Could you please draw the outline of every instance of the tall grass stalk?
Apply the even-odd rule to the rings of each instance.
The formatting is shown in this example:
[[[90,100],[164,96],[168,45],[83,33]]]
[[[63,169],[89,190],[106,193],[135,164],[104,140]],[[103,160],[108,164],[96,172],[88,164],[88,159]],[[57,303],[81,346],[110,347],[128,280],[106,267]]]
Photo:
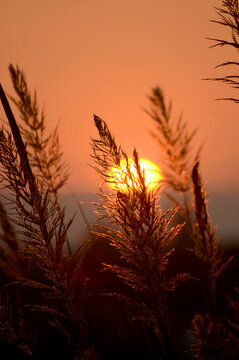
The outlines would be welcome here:
[[[124,299],[137,308],[140,314],[139,318],[152,327],[161,344],[161,359],[170,359],[178,356],[176,347],[173,343],[173,329],[170,323],[170,316],[168,312],[167,299],[168,293],[174,290],[179,283],[190,278],[189,274],[181,274],[168,278],[166,274],[168,259],[174,250],[169,248],[171,241],[179,232],[183,225],[182,223],[171,227],[170,223],[176,212],[176,209],[170,209],[163,214],[159,202],[161,187],[149,191],[145,183],[145,174],[139,163],[139,156],[136,150],[133,151],[133,161],[138,175],[133,174],[130,169],[129,159],[125,152],[116,143],[106,123],[98,117],[94,116],[95,124],[99,133],[99,139],[92,139],[93,157],[96,163],[96,168],[106,182],[113,184],[116,190],[108,195],[102,188],[99,189],[100,203],[98,204],[100,217],[108,219],[116,228],[109,226],[99,226],[105,232],[97,234],[108,240],[119,252],[121,258],[126,261],[124,266],[104,264],[105,268],[113,271],[131,288],[137,292],[141,293],[139,301],[119,294],[117,296]],[[115,177],[111,171],[112,167],[117,169],[119,176]],[[126,167],[122,169],[120,163],[123,158],[126,162]],[[126,191],[121,191],[123,185]]]
[[[59,150],[57,128],[51,136],[45,137],[45,118],[43,114],[38,119],[38,109],[36,93],[31,98],[23,73],[18,69],[10,65],[9,69],[19,101],[14,101],[20,111],[21,117],[23,122],[21,126],[25,139],[29,144],[27,148],[23,141],[21,133],[2,87],[0,85],[0,98],[9,123],[12,135],[6,129],[1,129],[0,138],[0,160],[2,171],[1,178],[3,186],[9,191],[8,200],[15,206],[16,215],[9,219],[19,227],[19,234],[24,237],[25,246],[19,248],[17,238],[13,236],[10,243],[9,236],[3,239],[10,249],[19,250],[11,256],[19,264],[18,256],[26,258],[29,264],[34,263],[44,276],[44,280],[40,282],[31,276],[27,278],[20,273],[16,274],[14,281],[21,287],[29,287],[44,291],[46,297],[55,299],[59,305],[53,308],[47,304],[29,305],[31,310],[47,313],[50,323],[64,334],[65,342],[72,345],[77,357],[84,359],[84,353],[88,345],[87,334],[87,319],[85,311],[85,301],[87,296],[86,287],[86,279],[81,279],[81,267],[88,248],[90,241],[81,244],[76,251],[67,255],[62,250],[68,239],[67,234],[73,218],[65,224],[65,209],[60,207],[58,200],[58,191],[64,184],[69,174],[64,173],[65,166],[61,164],[61,154]],[[6,329],[2,324],[1,330],[4,335]],[[5,223],[7,226],[7,217],[5,213]],[[8,298],[3,296],[2,303]]]
[[[151,136],[157,141],[159,152],[160,165],[165,183],[166,187],[165,192],[172,202],[178,205],[187,223],[190,233],[192,233],[192,205],[193,201],[191,195],[191,170],[194,162],[198,160],[200,155],[202,146],[197,150],[196,154],[192,155],[192,144],[197,131],[197,129],[189,131],[187,122],[183,120],[182,114],[176,121],[172,115],[172,102],[166,103],[164,92],[159,86],[155,86],[148,97],[150,102],[150,109],[145,111],[155,123],[156,127],[154,131],[151,131]]]
[[[208,39],[214,43],[210,48],[221,47],[231,48],[232,50],[236,50],[236,54],[238,53],[239,45],[239,7],[238,0],[223,0],[220,8],[215,7],[218,17],[218,19],[211,21],[224,27],[231,32],[230,33],[229,37],[225,39],[209,37]],[[230,69],[230,74],[219,77],[208,78],[205,80],[210,80],[223,83],[237,90],[239,86],[238,76],[233,69],[237,69],[239,65],[239,61],[232,59],[234,60],[228,60],[216,65],[216,68],[223,69]],[[235,97],[222,97],[217,100],[229,100],[238,103],[239,99]]]

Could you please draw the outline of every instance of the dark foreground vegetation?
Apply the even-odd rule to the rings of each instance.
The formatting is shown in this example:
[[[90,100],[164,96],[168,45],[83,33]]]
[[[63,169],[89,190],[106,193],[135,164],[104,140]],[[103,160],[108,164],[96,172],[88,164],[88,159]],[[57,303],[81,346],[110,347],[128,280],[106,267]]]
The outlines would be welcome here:
[[[167,103],[160,87],[153,88],[149,98],[149,108],[146,112],[154,122],[155,129],[152,133],[164,162],[161,166],[163,178],[154,189],[149,190],[145,182],[145,174],[139,163],[139,154],[135,148],[132,155],[137,174],[131,173],[129,158],[111,133],[108,126],[102,119],[95,115],[94,120],[99,138],[91,139],[94,168],[102,176],[103,185],[98,187],[98,202],[92,205],[98,216],[97,225],[90,227],[90,236],[77,247],[72,248],[68,232],[74,218],[66,222],[65,209],[61,206],[59,192],[69,178],[68,167],[62,160],[57,128],[51,135],[47,132],[44,112],[39,110],[36,93],[30,93],[23,71],[10,64],[9,69],[16,96],[11,100],[20,117],[17,122],[1,85],[0,98],[9,124],[0,129],[0,155],[2,192],[0,206],[1,241],[0,246],[0,344],[1,358],[50,359],[147,359],[239,359],[239,331],[238,248],[221,250],[215,227],[211,224],[207,208],[207,194],[200,173],[200,149],[193,154],[191,148],[196,131],[190,132],[183,119],[173,120],[171,103]],[[231,41],[212,39],[215,46],[231,46],[238,50],[239,20],[238,1],[222,1],[222,8],[217,10],[219,18],[216,22],[232,30]],[[214,79],[238,88],[238,75],[226,75]],[[168,196],[172,205],[168,210],[161,210],[161,196]],[[239,65],[237,61],[227,61],[219,66],[227,68]],[[104,183],[114,183],[114,190],[110,190]],[[116,181],[112,168],[118,168],[118,177]],[[127,161],[123,170],[120,166],[122,160]],[[238,102],[236,97],[228,99]]]

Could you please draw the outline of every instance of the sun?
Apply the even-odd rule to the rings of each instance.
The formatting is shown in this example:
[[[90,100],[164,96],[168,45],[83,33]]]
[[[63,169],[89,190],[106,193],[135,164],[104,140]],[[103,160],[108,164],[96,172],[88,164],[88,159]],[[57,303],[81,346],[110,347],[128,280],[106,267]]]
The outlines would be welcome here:
[[[127,192],[130,186],[132,186],[132,181],[126,174],[126,166],[127,162],[124,158],[120,163],[120,167],[112,167],[109,172],[109,176],[110,180],[109,185],[111,188],[119,190],[123,192]],[[162,179],[162,174],[160,168],[150,160],[143,158],[139,158],[139,164],[141,168],[141,172],[143,172],[145,177],[145,184],[148,191],[149,191],[157,187]],[[138,178],[137,171],[134,164],[133,158],[128,159],[130,171],[134,180],[135,178],[136,184]],[[125,185],[127,180],[128,185],[129,186]]]

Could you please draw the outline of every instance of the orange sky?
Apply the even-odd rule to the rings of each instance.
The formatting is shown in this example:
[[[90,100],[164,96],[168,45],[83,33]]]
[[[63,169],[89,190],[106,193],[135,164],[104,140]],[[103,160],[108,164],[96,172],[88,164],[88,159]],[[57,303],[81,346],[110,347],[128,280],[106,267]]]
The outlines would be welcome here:
[[[71,180],[66,190],[83,191],[96,191],[96,173],[86,164],[93,161],[90,158],[90,137],[96,137],[92,113],[96,114],[105,120],[123,148],[131,155],[134,146],[138,149],[140,156],[150,159],[160,166],[160,159],[157,152],[157,146],[149,135],[149,130],[154,130],[154,124],[141,109],[148,106],[147,95],[150,89],[157,84],[163,88],[167,97],[173,100],[175,117],[183,112],[190,129],[199,128],[195,143],[195,149],[201,142],[205,143],[201,160],[202,175],[207,181],[209,191],[226,192],[238,191],[239,175],[238,157],[239,151],[238,133],[239,133],[238,105],[228,102],[216,102],[213,98],[233,95],[233,92],[222,85],[200,80],[205,77],[220,76],[220,71],[212,68],[221,61],[232,59],[229,52],[218,49],[208,49],[210,44],[206,37],[218,37],[226,31],[208,21],[216,16],[213,6],[219,6],[222,1],[208,0],[199,1],[185,0],[178,1],[144,0],[44,0],[39,1],[25,0],[7,0],[0,3],[0,42],[1,46],[0,69],[0,81],[7,92],[13,94],[8,71],[8,63],[17,64],[24,69],[30,86],[37,89],[41,103],[45,104],[46,115],[51,129],[60,121],[60,136],[65,158],[71,164],[72,172]],[[4,116],[1,107],[0,116]]]

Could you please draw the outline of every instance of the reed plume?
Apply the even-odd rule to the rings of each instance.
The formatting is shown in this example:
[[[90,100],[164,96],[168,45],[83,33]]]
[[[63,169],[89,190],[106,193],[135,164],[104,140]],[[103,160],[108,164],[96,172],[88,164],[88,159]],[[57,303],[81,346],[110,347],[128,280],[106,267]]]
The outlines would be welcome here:
[[[238,54],[239,44],[238,42],[239,38],[239,7],[238,0],[223,0],[221,8],[216,8],[217,14],[220,19],[211,21],[215,23],[225,27],[230,31],[230,39],[225,39],[208,37],[210,38],[207,38],[215,43],[211,46],[212,48],[219,47],[228,47],[234,49]],[[205,80],[210,80],[214,81],[221,82],[235,89],[239,88],[238,74],[230,74],[219,77],[208,78]],[[216,68],[223,68],[227,69],[238,68],[239,62],[234,60],[229,60],[216,65]],[[222,97],[217,100],[229,100],[238,103],[239,99],[235,97]]]
[[[1,177],[2,183],[8,191],[7,197],[15,209],[16,215],[7,217],[4,213],[5,222],[2,222],[3,227],[11,229],[7,219],[18,226],[18,233],[23,239],[25,245],[20,248],[14,232],[7,230],[8,236],[3,237],[12,251],[8,258],[15,261],[15,266],[19,265],[20,258],[24,257],[29,263],[33,263],[44,276],[42,281],[18,272],[13,280],[18,286],[41,290],[45,294],[46,299],[53,298],[59,305],[52,307],[47,303],[38,305],[29,304],[28,308],[32,310],[46,313],[50,323],[64,334],[66,343],[73,347],[77,357],[84,358],[84,353],[88,347],[87,320],[85,309],[85,303],[87,295],[86,286],[87,278],[82,278],[81,266],[89,246],[89,241],[82,243],[74,252],[70,251],[68,255],[62,250],[68,240],[67,232],[74,218],[65,223],[65,210],[58,201],[58,192],[68,178],[67,166],[61,162],[62,155],[59,150],[58,133],[57,129],[49,136],[45,136],[45,118],[43,111],[39,117],[36,92],[32,98],[28,88],[24,75],[19,69],[10,65],[9,69],[11,74],[14,87],[19,99],[14,101],[20,112],[22,122],[20,131],[2,87],[0,87],[0,96],[10,127],[11,132],[3,127],[0,133],[0,151]],[[23,137],[27,144],[24,144]]]
[[[195,217],[193,241],[193,254],[202,261],[202,271],[199,277],[204,293],[203,299],[206,303],[206,313],[202,314],[196,313],[192,319],[193,329],[192,333],[198,342],[192,346],[194,357],[202,360],[206,358],[213,359],[226,359],[233,358],[234,348],[232,338],[229,333],[228,320],[219,313],[218,305],[219,295],[216,291],[218,278],[228,266],[232,259],[231,257],[225,261],[223,258],[223,251],[219,247],[219,241],[215,234],[216,228],[211,225],[207,208],[205,189],[202,184],[201,177],[199,173],[199,162],[194,165],[192,172],[192,177],[195,206]]]
[[[189,131],[187,122],[183,120],[182,114],[177,120],[173,119],[172,112],[172,102],[166,103],[164,92],[158,85],[152,89],[151,95],[148,97],[150,101],[150,110],[144,110],[154,122],[156,129],[151,131],[151,135],[156,141],[158,145],[160,162],[160,166],[162,170],[163,177],[165,184],[164,192],[170,200],[180,208],[182,216],[186,220],[189,233],[192,233],[192,215],[193,201],[190,190],[191,188],[191,170],[193,165],[199,158],[202,146],[197,150],[196,154],[192,155],[192,146],[197,130]]]
[[[159,147],[159,154],[161,155],[163,176],[167,185],[173,190],[177,192],[184,193],[190,189],[191,185],[191,179],[190,174],[192,165],[198,158],[201,149],[200,148],[194,157],[192,157],[191,152],[192,142],[197,131],[196,129],[191,132],[188,129],[188,124],[183,119],[181,115],[176,122],[172,117],[172,102],[166,103],[163,91],[159,86],[152,89],[152,93],[149,97],[150,103],[150,110],[145,110],[148,115],[152,118],[156,126],[156,130],[151,132],[152,137],[155,139]]]
[[[108,219],[115,227],[101,226],[104,232],[97,235],[109,240],[110,244],[118,250],[121,258],[125,261],[126,266],[104,264],[105,268],[113,271],[131,288],[142,294],[139,301],[118,294],[117,296],[124,299],[138,309],[142,320],[151,326],[161,345],[161,359],[168,359],[175,355],[175,347],[172,343],[170,324],[170,317],[167,306],[167,296],[170,291],[174,291],[179,282],[190,279],[189,274],[181,274],[168,278],[166,274],[168,259],[174,250],[168,248],[171,241],[179,232],[183,224],[174,225],[170,227],[170,223],[177,209],[170,209],[164,213],[160,208],[159,202],[161,187],[149,191],[146,186],[144,170],[140,167],[138,154],[136,150],[133,151],[133,162],[137,172],[135,176],[130,169],[129,159],[124,151],[116,143],[114,138],[111,134],[106,123],[98,117],[94,116],[95,124],[98,130],[100,139],[92,139],[93,157],[97,165],[97,170],[106,182],[113,183],[116,190],[108,195],[101,186],[99,193],[101,201],[98,205],[100,217]],[[119,175],[116,179],[110,170],[112,166],[117,169]],[[122,157],[126,162],[126,168],[119,167]],[[125,191],[121,192],[123,184]]]

